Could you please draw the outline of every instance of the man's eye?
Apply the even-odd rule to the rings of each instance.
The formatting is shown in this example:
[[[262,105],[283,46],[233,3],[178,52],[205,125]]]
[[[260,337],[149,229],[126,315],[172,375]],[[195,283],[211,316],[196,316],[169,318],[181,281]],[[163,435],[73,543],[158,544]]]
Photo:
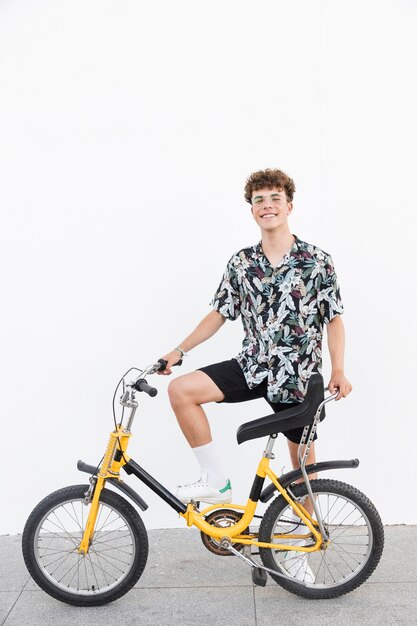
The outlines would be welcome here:
[[[274,202],[276,202],[280,200],[281,199],[280,196],[276,195],[271,195],[271,200]]]
[[[257,197],[259,198],[255,198],[254,201],[255,204],[259,204],[262,203],[263,199],[262,197]]]

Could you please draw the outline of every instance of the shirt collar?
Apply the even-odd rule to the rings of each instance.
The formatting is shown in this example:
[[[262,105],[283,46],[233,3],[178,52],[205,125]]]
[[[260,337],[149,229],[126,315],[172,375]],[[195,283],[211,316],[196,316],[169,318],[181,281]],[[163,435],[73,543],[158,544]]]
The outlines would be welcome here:
[[[298,251],[300,243],[300,239],[294,234],[292,234],[294,238],[294,240],[293,245],[291,249],[283,258],[290,256]],[[259,254],[263,254],[262,244],[261,240],[255,247],[255,252]]]

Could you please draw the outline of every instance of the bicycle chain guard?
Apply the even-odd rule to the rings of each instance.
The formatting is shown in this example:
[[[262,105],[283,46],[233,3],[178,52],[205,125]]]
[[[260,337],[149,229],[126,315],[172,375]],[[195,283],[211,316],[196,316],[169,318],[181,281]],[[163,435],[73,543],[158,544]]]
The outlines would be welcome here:
[[[226,529],[234,525],[239,522],[243,515],[243,513],[231,509],[227,509],[223,509],[215,510],[206,517],[205,520],[208,524]],[[221,547],[220,542],[204,533],[201,530],[201,538],[204,546],[211,552],[220,556],[232,556],[232,553],[228,550]],[[245,544],[233,543],[231,544],[237,551],[242,551]],[[249,526],[240,534],[249,534]]]

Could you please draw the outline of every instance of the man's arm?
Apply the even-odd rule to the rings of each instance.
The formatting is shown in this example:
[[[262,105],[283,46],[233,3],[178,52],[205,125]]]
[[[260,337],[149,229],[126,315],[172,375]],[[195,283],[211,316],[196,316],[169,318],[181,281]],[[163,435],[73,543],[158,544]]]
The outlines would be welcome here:
[[[352,385],[345,376],[344,371],[344,358],[345,336],[343,321],[340,315],[336,315],[327,325],[328,346],[331,360],[332,370],[330,381],[328,387],[332,394],[338,389],[339,391],[336,400],[346,397],[352,390]]]
[[[226,320],[226,318],[217,311],[213,310],[206,316],[202,320],[192,332],[189,336],[184,339],[178,346],[186,353],[212,336],[219,330]],[[180,352],[175,349],[162,358],[168,362],[166,369],[162,372],[157,372],[160,374],[168,375],[172,373],[171,366],[178,362],[181,358]]]

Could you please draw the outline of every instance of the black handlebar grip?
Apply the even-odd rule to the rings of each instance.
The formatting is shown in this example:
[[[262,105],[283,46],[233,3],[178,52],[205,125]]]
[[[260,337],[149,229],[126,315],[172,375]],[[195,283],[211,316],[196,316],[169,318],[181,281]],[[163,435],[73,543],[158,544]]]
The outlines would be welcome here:
[[[134,385],[134,387],[137,391],[144,392],[151,396],[151,397],[155,397],[158,393],[157,389],[152,387],[147,383],[145,379],[138,379]]]
[[[168,363],[167,361],[163,359],[159,359],[158,362],[159,364],[160,362],[161,366],[158,371],[164,371],[166,368]],[[178,362],[173,365],[174,366],[181,366],[183,362],[181,358]]]

